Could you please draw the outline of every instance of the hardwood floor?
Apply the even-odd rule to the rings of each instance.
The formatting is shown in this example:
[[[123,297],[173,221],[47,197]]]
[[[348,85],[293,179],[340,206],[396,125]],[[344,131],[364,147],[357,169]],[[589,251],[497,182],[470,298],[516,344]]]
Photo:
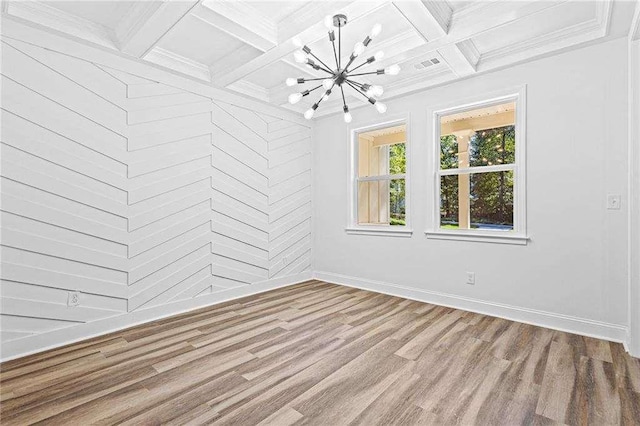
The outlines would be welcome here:
[[[517,424],[553,425],[560,424],[640,424],[640,361],[627,355],[621,345],[472,313],[316,281],[312,281],[181,315],[1,364],[1,424],[171,424],[279,425],[302,424],[336,425]]]

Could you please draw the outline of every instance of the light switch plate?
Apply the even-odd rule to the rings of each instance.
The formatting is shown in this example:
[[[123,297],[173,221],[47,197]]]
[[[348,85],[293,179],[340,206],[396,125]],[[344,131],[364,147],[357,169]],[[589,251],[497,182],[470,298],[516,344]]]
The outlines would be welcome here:
[[[607,209],[612,210],[619,210],[621,207],[621,196],[618,194],[609,194],[607,197]]]

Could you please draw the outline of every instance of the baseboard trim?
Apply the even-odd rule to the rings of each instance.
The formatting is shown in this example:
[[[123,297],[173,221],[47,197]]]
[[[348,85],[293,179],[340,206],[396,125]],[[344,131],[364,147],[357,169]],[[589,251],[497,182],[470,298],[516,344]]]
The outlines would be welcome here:
[[[473,312],[557,330],[621,343],[626,344],[627,328],[624,326],[544,311],[498,303],[409,287],[390,283],[343,275],[329,272],[315,271],[312,278],[335,284],[357,288],[409,299]]]
[[[103,319],[32,336],[5,342],[1,345],[0,362],[3,362],[64,346],[126,329],[147,323],[236,299],[307,281],[312,279],[312,271],[306,271],[298,274],[267,280],[252,284],[225,290],[196,298],[179,301],[136,311],[124,313]]]

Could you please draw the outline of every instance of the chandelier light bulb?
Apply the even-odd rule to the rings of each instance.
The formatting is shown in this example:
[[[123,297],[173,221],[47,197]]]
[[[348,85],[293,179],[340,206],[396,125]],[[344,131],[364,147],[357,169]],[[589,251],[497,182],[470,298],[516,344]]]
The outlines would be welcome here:
[[[372,97],[381,97],[384,91],[382,87],[377,85],[374,85],[369,88],[366,92],[367,96]]]
[[[297,63],[303,63],[307,61],[307,56],[304,52],[300,51],[296,51],[295,53],[294,51],[294,58]]]
[[[399,65],[395,64],[390,66],[385,69],[385,74],[392,75],[398,75],[400,71],[400,69]]]
[[[370,36],[372,39],[376,37],[381,33],[382,29],[382,28],[381,24],[377,23],[378,24],[375,24],[371,31]]]
[[[297,83],[297,79],[295,78],[287,78],[285,84],[290,87],[296,85]]]
[[[374,105],[378,112],[381,113],[381,114],[386,112],[387,110],[387,106],[384,104],[380,102],[376,102],[375,105]]]
[[[303,97],[302,93],[297,92],[299,93],[294,93],[290,95],[289,94],[288,100],[291,105],[298,103],[302,98]]]
[[[328,90],[329,89],[331,89],[333,85],[333,79],[324,79],[322,82],[323,87]]]
[[[359,42],[355,44],[353,51],[353,55],[357,57],[358,56],[364,52],[365,48],[364,44],[361,42]]]
[[[375,53],[374,57],[376,61],[379,61],[383,59],[384,57],[384,53],[383,51],[379,51]]]
[[[352,116],[350,112],[346,112],[345,114],[344,112],[344,119],[345,123],[350,123],[352,120]]]
[[[316,111],[312,108],[309,108],[304,114],[305,119],[310,120],[313,116],[315,112]]]
[[[331,93],[331,90],[327,90],[324,95],[322,99],[323,101],[327,101],[328,100]]]
[[[324,18],[324,24],[328,31],[333,31],[334,27],[333,21],[333,17],[329,15]]]

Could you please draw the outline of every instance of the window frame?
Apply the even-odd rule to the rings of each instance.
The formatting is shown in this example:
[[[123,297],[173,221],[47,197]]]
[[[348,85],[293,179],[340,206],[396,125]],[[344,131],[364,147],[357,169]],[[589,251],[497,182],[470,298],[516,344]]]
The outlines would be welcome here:
[[[413,232],[411,226],[411,199],[410,184],[411,162],[411,142],[410,119],[409,114],[390,118],[386,120],[360,126],[349,128],[350,158],[348,183],[349,189],[348,224],[345,230],[348,234],[357,235],[378,235],[400,237],[410,237]],[[358,134],[394,126],[405,124],[405,150],[406,170],[404,174],[396,175],[387,175],[358,178],[359,147]],[[358,182],[392,180],[404,177],[405,183],[405,226],[377,224],[363,225],[358,224]]]
[[[427,238],[466,241],[472,241],[526,245],[529,239],[526,227],[526,85],[518,87],[476,96],[445,105],[431,111],[433,129],[432,150],[433,162],[432,185],[434,189],[432,202],[433,206],[427,223],[431,223],[431,229],[425,231]],[[515,102],[516,106],[515,123],[515,138],[516,142],[515,157],[515,162],[511,165],[478,166],[461,169],[440,169],[440,147],[441,117],[506,102]],[[469,230],[465,229],[460,230],[440,228],[440,196],[441,176],[464,174],[460,171],[470,174],[478,173],[479,168],[482,172],[513,171],[514,177],[513,195],[514,205],[514,225],[512,231]]]

